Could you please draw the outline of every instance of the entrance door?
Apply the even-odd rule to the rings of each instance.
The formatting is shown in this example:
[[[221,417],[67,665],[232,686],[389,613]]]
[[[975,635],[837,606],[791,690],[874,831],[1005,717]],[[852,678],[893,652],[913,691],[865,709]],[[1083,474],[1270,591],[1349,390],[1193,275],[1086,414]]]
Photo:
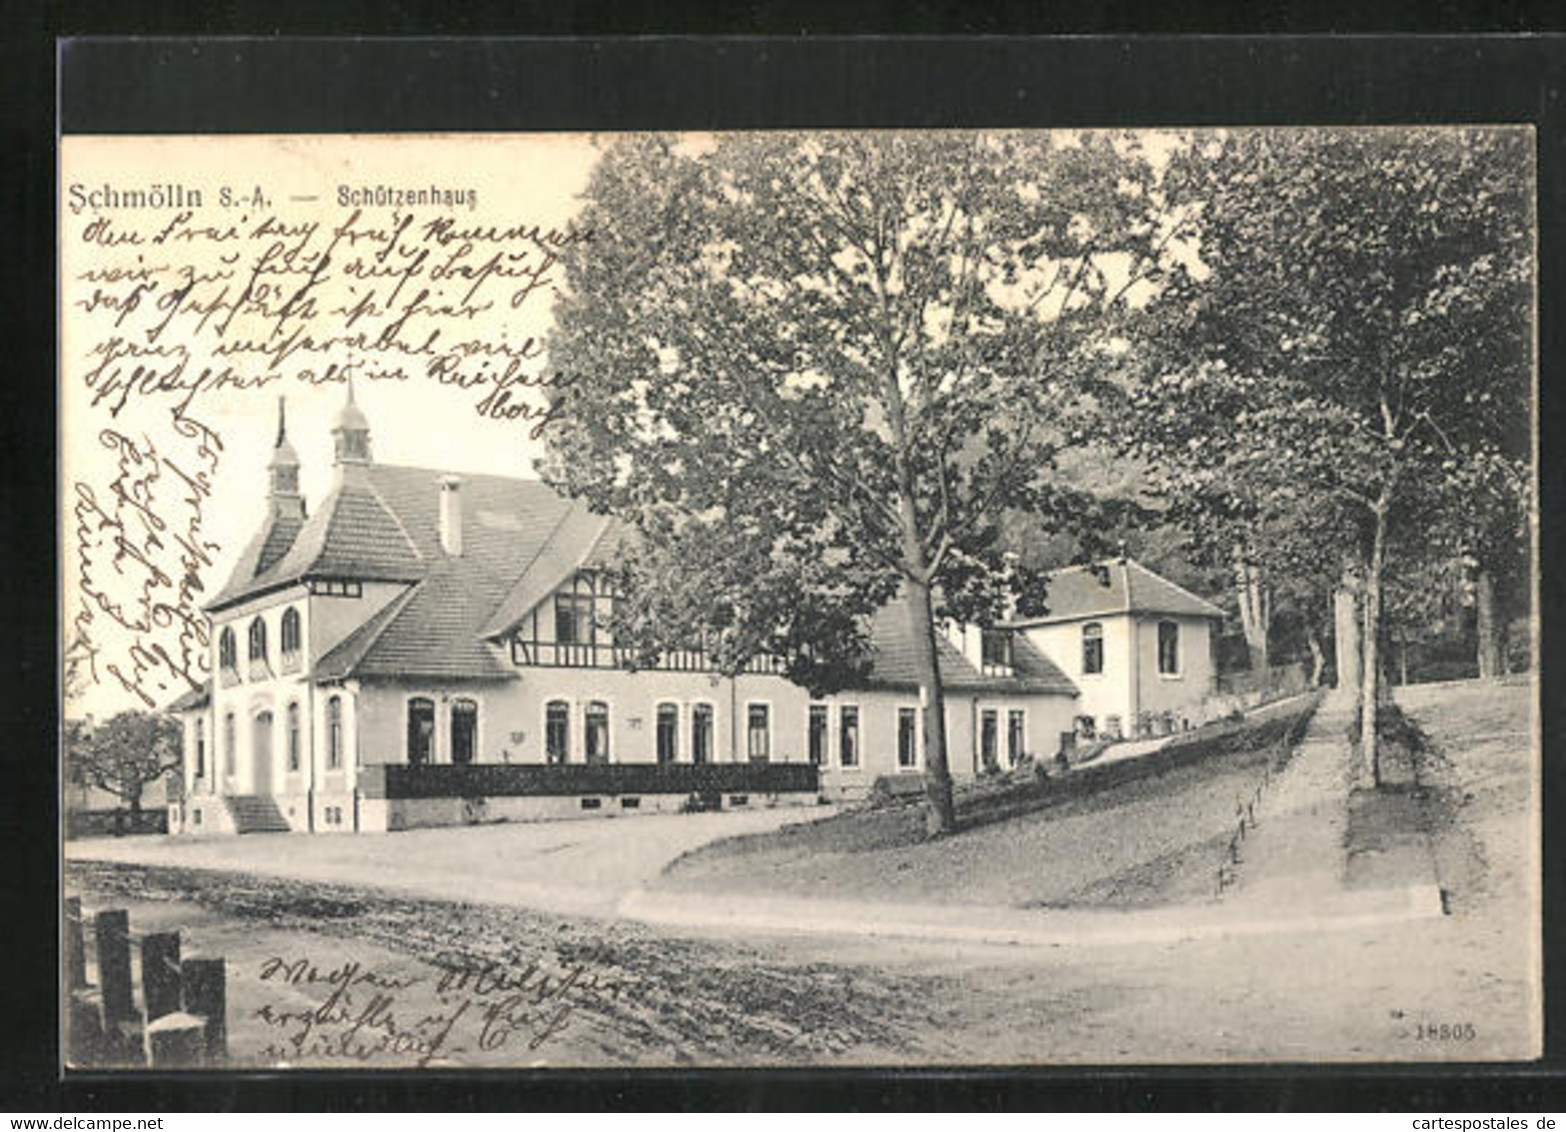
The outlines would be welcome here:
[[[255,794],[271,794],[272,790],[274,752],[273,747],[273,715],[271,711],[260,711],[253,719],[252,741],[253,789]]]

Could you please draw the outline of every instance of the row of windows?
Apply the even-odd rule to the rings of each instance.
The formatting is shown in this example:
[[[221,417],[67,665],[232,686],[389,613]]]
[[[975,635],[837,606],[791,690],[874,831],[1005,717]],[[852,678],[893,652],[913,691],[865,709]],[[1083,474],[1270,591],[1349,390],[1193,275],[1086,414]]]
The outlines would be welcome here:
[[[295,774],[301,770],[303,746],[301,712],[299,702],[290,702],[285,709],[285,746],[287,771]],[[327,770],[341,770],[343,751],[342,710],[341,697],[334,695],[327,700]],[[236,774],[237,748],[237,723],[235,713],[231,711],[222,716],[221,751],[223,762],[223,773],[228,776]],[[271,755],[274,717],[270,710],[261,710],[252,719],[254,749],[258,755]],[[195,726],[195,778],[205,778],[207,749],[204,721],[198,719]]]
[[[1179,625],[1172,621],[1159,621],[1158,626],[1158,672],[1163,675],[1180,675],[1179,653]],[[1101,623],[1091,622],[1082,627],[1082,672],[1086,675],[1102,674],[1104,669],[1103,629]]]
[[[247,630],[247,653],[249,677],[252,681],[269,678],[271,674],[267,624],[259,614],[250,623]],[[283,612],[281,620],[281,668],[284,673],[298,670],[302,645],[302,621],[297,609],[290,607]],[[226,627],[219,633],[219,668],[227,684],[238,681],[237,640],[233,627]]]
[[[412,697],[407,704],[407,760],[410,765],[425,765],[434,761],[436,725],[435,702],[429,697]],[[451,702],[449,718],[449,759],[454,764],[469,764],[475,760],[478,734],[478,703],[472,699],[458,698]]]

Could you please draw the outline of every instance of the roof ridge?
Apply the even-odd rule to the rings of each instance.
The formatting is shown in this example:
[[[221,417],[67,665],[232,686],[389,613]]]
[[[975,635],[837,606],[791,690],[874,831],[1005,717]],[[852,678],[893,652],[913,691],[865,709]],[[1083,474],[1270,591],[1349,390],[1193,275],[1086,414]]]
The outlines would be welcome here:
[[[415,560],[421,563],[426,561],[399,514],[387,501],[375,484],[373,474],[365,477],[365,482],[376,501],[385,513],[389,516],[406,543]]]

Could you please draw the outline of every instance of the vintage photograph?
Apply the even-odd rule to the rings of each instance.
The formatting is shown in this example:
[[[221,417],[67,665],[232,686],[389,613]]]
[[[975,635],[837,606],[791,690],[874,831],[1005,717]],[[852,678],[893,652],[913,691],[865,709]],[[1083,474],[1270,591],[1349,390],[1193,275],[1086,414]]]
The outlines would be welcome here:
[[[419,135],[65,136],[59,155],[62,1011],[65,1067],[228,1070],[723,1066],[1079,1066],[1532,1061],[1543,1054],[1537,560],[1535,136],[1529,127],[1298,128]]]

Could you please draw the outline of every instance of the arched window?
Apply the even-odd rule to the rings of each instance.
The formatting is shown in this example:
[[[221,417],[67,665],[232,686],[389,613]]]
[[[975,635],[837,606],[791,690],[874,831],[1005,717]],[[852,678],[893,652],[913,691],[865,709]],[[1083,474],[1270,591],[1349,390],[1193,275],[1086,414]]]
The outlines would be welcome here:
[[[569,762],[570,706],[564,701],[555,700],[548,703],[546,707],[545,734],[546,761],[551,764],[561,765]]]
[[[432,761],[434,751],[435,713],[433,700],[425,697],[414,697],[407,702],[407,764],[412,765],[424,765]]]
[[[248,630],[248,656],[251,680],[260,679],[270,674],[268,665],[267,648],[267,633],[265,621],[259,615],[250,622]]]
[[[201,778],[205,776],[206,744],[203,720],[198,719],[195,723],[194,777]]]
[[[691,754],[693,763],[704,764],[712,761],[714,726],[714,710],[710,704],[697,704],[692,707],[691,718]]]
[[[223,734],[223,747],[224,773],[229,776],[233,776],[236,772],[236,723],[234,713],[229,712],[224,715]]]
[[[301,747],[300,710],[298,702],[292,702],[287,707],[286,718],[287,770],[292,773],[297,773],[301,767]]]
[[[1104,670],[1103,633],[1101,624],[1096,622],[1084,625],[1082,631],[1082,672],[1086,675],[1101,674]]]
[[[672,703],[658,704],[656,716],[656,755],[658,763],[671,763],[678,760],[679,707]]]
[[[467,764],[473,762],[477,744],[478,703],[465,697],[452,700],[450,724],[451,762],[455,764]]]
[[[296,671],[300,663],[301,640],[302,636],[300,615],[296,608],[290,607],[284,611],[281,621],[281,663],[284,671]]]
[[[339,770],[342,766],[343,739],[342,730],[342,697],[334,695],[327,702],[327,770]]]
[[[586,706],[584,722],[584,753],[585,761],[590,764],[610,762],[609,708],[607,704],[601,701],[593,701]]]
[[[231,683],[237,680],[237,645],[236,636],[232,627],[226,627],[219,633],[219,667],[224,683]]]
[[[1166,620],[1158,622],[1158,661],[1160,675],[1180,675],[1179,625],[1175,622]]]

